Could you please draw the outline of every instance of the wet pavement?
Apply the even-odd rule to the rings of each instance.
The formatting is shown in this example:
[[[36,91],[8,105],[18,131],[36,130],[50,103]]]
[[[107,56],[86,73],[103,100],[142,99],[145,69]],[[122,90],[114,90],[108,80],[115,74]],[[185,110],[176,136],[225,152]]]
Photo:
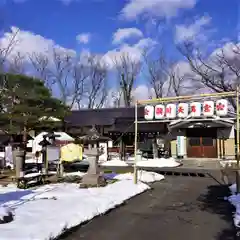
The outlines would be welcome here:
[[[214,178],[206,177],[166,176],[166,180],[153,184],[152,189],[130,200],[124,205],[110,212],[104,216],[98,217],[86,224],[76,228],[61,236],[59,239],[64,240],[149,240],[160,240],[158,239],[169,240],[181,239],[188,240],[212,240],[210,239],[225,240],[236,239],[235,229],[232,225],[232,212],[234,209],[223,197],[229,194],[227,186],[219,184]]]

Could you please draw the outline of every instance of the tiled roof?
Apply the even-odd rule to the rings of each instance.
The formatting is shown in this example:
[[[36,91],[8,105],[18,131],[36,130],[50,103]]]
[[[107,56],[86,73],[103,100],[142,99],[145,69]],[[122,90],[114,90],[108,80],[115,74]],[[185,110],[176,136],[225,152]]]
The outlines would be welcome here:
[[[101,125],[99,126],[107,125],[112,126],[115,122],[117,118],[118,120],[116,121],[124,121],[124,119],[130,121],[134,121],[134,113],[135,109],[131,107],[132,108],[114,108],[92,109],[87,109],[75,111],[72,111],[66,118],[67,125],[70,126],[81,127],[86,126]],[[144,111],[143,107],[138,109],[138,114],[139,118],[143,118],[144,116]]]

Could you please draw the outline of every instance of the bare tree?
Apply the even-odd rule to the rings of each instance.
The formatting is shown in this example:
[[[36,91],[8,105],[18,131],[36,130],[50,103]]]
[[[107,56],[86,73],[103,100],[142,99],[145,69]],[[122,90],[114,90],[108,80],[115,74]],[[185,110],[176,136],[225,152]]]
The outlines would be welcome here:
[[[51,81],[52,80],[53,84],[57,86],[58,90],[59,90],[60,98],[64,104],[69,104],[70,107],[72,107],[74,103],[72,99],[73,89],[71,76],[72,70],[72,68],[74,60],[71,55],[66,52],[64,52],[57,48],[53,48],[52,50],[53,60],[53,66],[49,68],[50,76]]]
[[[77,102],[82,97],[83,89],[83,82],[86,77],[84,68],[79,62],[76,56],[72,54],[62,50],[58,48],[53,48],[48,54],[44,54],[34,53],[29,56],[33,67],[35,69],[36,73],[45,83],[48,88],[53,92],[55,92],[64,104],[67,104],[72,109]]]
[[[4,44],[0,41],[0,72],[4,72],[5,68],[5,64],[8,57],[10,55],[18,41],[17,36],[20,30],[18,28],[13,34],[9,35],[8,41],[6,45]]]
[[[86,94],[87,108],[102,108],[107,99],[107,81],[108,71],[106,65],[103,63],[101,63],[101,58],[100,60],[98,56],[95,55],[91,55],[93,56],[89,56],[87,68],[88,68],[88,76],[85,82],[87,82],[85,84]]]
[[[7,71],[14,74],[24,74],[25,70],[25,57],[19,52],[18,52],[14,55],[13,55],[8,63],[8,66]]]
[[[143,58],[144,58],[144,62],[146,66],[148,83],[153,91],[156,98],[161,98],[168,95],[169,89],[168,87],[167,92],[164,87],[169,78],[168,69],[168,63],[165,55],[163,51],[163,49],[162,48],[159,55],[157,58],[153,59],[151,55],[148,55],[146,51],[144,51]],[[144,71],[145,73],[145,68]]]
[[[176,61],[168,59],[165,53],[163,48],[161,48],[159,53],[156,58],[151,55],[144,53],[143,58],[144,56],[144,61],[146,68],[143,69],[144,73],[147,73],[147,79],[150,86],[150,90],[154,93],[154,97],[161,98],[169,96],[177,96],[189,94],[197,89],[196,83],[193,84],[191,80],[192,76],[191,73],[185,73],[182,68],[181,62]]]
[[[103,106],[107,97],[107,68],[102,64],[97,56],[91,55],[87,56],[84,60],[73,54],[54,48],[52,52],[52,60],[49,56],[41,54],[32,54],[30,57],[33,67],[49,88],[56,91],[61,96],[59,96],[63,103],[67,104],[71,108],[75,108],[79,109],[83,107],[92,108],[99,108]]]
[[[237,45],[233,45],[232,49],[228,49],[230,54],[227,54],[225,49],[221,49],[210,56],[204,57],[199,49],[194,48],[194,45],[190,42],[185,42],[182,46],[178,48],[185,57],[190,65],[192,70],[195,74],[195,78],[193,80],[204,86],[212,91],[217,92],[221,92],[234,91],[239,83],[240,79],[240,50]],[[233,99],[229,99],[235,109],[236,105]]]
[[[131,105],[133,101],[133,95],[132,93],[135,82],[136,84],[137,77],[141,69],[142,63],[139,61],[133,58],[128,54],[127,53],[123,53],[118,59],[114,59],[113,61],[116,69],[120,91],[122,93],[124,105],[126,107],[132,106]]]
[[[53,83],[50,77],[50,75],[49,64],[50,64],[48,56],[44,54],[40,53],[34,53],[36,52],[29,54],[29,56],[28,56],[32,64],[37,76],[44,81],[46,85],[49,89],[50,90],[52,90],[52,87]]]

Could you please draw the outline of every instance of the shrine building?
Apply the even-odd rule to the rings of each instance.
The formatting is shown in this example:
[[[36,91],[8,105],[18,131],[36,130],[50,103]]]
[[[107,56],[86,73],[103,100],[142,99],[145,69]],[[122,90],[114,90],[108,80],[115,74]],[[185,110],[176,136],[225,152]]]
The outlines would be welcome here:
[[[138,122],[143,122],[138,124],[138,143],[144,147],[146,151],[153,152],[153,145],[158,148],[160,143],[169,151],[171,156],[187,159],[187,158],[232,159],[235,157],[235,120],[236,116],[233,112],[229,111],[230,107],[228,101],[224,99],[214,101],[208,101],[187,103],[147,105],[138,108]],[[108,152],[117,152],[124,155],[128,154],[132,155],[134,152],[134,120],[135,122],[134,108],[131,107],[127,108],[114,108],[92,109],[86,109],[72,112],[66,119],[66,131],[75,137],[83,135],[94,125],[101,135],[111,138],[112,142],[108,147]]]
[[[171,153],[173,157],[190,158],[234,159],[235,157],[235,123],[236,115],[232,112],[229,111],[229,104],[227,100],[222,99],[215,101],[210,101],[186,103],[170,104],[165,105],[161,104],[154,106],[149,105],[145,106],[145,120],[155,120],[160,122],[169,120],[168,125],[168,129],[171,136]]]

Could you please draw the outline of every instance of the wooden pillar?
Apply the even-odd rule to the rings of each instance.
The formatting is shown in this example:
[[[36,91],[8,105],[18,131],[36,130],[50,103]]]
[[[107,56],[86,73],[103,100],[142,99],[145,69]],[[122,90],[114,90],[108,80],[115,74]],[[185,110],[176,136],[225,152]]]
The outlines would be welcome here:
[[[223,139],[223,147],[222,145],[223,151],[223,159],[227,158],[226,157],[226,152],[225,143],[225,139]]]
[[[124,142],[122,137],[121,136],[120,143],[120,159],[123,160],[124,156]]]
[[[152,140],[152,144],[153,154],[153,158],[158,158],[158,153],[156,141],[156,137],[155,136]]]
[[[218,142],[219,142],[219,151],[220,159],[224,158],[223,157],[222,150],[222,143],[223,139],[221,137]]]

